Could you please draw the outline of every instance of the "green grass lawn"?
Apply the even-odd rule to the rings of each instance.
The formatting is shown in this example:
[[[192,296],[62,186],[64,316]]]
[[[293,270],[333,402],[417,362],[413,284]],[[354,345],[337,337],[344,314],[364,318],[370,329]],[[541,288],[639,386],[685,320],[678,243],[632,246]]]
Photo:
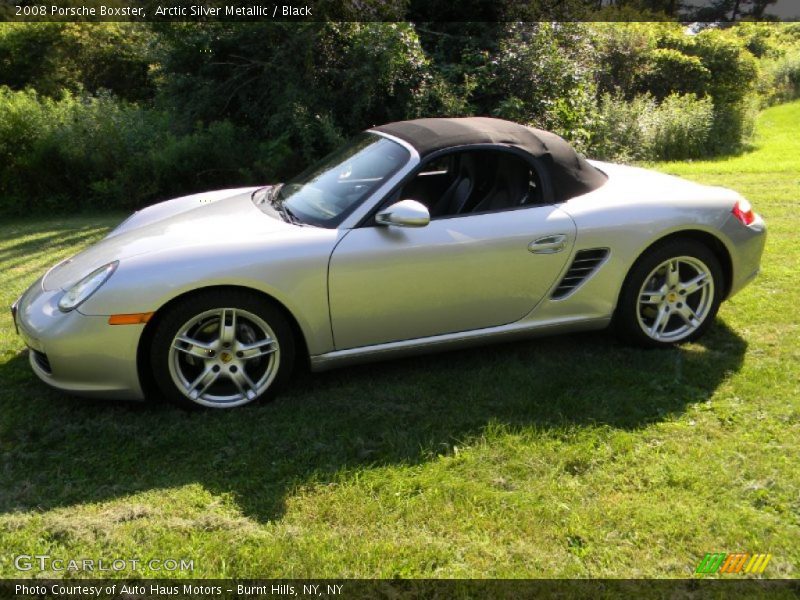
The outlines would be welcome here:
[[[32,375],[7,311],[0,313],[0,577],[17,577],[11,556],[27,552],[63,558],[193,558],[198,577],[686,577],[707,551],[773,553],[765,577],[798,577],[800,565],[800,260],[800,104],[769,108],[760,118],[755,150],[742,156],[703,162],[659,164],[657,168],[704,182],[724,185],[742,192],[766,218],[770,231],[760,279],[722,306],[716,326],[698,343],[667,351],[640,351],[623,347],[609,334],[575,335],[391,362],[299,377],[279,402],[230,412],[189,414],[167,407],[81,400],[50,391]],[[124,215],[12,221],[0,224],[0,305],[7,306],[49,265],[99,238]]]

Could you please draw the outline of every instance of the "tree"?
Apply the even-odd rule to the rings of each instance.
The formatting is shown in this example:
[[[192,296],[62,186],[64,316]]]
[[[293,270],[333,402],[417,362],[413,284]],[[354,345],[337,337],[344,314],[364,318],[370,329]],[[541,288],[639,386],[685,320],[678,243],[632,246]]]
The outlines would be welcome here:
[[[185,130],[190,130],[198,121],[205,124],[227,118],[270,146],[264,153],[271,157],[268,169],[283,175],[297,171],[300,166],[328,151],[344,137],[379,123],[406,118],[437,110],[431,92],[434,79],[414,28],[406,23],[251,23],[245,27],[231,23],[189,23],[159,26],[162,43],[160,47],[161,67],[158,76],[163,88],[160,101],[172,109]]]
[[[154,87],[149,75],[153,37],[152,31],[147,25],[128,23],[38,23],[0,23],[0,83],[19,90],[31,87],[41,94],[57,98],[65,91],[74,92],[85,90],[92,93],[107,89],[128,100],[141,100],[151,98],[154,93]]]

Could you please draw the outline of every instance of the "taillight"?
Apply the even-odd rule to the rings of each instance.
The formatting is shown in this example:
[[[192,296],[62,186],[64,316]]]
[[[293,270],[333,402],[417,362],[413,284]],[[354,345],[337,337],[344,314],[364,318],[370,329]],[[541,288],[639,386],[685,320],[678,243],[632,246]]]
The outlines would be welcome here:
[[[755,213],[753,212],[751,204],[747,200],[743,199],[736,202],[732,210],[732,214],[742,223],[747,226],[753,223],[755,219]]]

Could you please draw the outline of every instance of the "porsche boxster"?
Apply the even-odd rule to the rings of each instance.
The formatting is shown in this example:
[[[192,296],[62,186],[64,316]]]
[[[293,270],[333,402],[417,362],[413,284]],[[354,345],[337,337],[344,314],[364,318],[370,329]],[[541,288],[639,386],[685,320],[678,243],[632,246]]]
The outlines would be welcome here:
[[[45,383],[70,393],[115,398],[164,397],[183,406],[230,408],[273,396],[288,381],[294,364],[305,358],[313,371],[369,360],[568,331],[612,328],[627,342],[646,347],[663,347],[698,339],[712,324],[720,304],[756,277],[765,240],[765,222],[738,193],[639,168],[587,160],[556,135],[496,118],[421,119],[374,126],[286,183],[196,194],[159,203],[134,213],[98,243],[51,268],[12,305],[13,319],[28,349],[31,368]]]

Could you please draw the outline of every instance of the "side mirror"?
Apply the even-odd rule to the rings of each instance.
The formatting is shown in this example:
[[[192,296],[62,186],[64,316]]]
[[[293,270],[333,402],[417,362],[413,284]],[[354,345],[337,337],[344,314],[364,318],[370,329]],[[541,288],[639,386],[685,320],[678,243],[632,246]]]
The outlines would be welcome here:
[[[383,225],[391,225],[403,227],[423,227],[429,224],[430,220],[430,214],[426,206],[417,201],[408,199],[400,201],[377,213],[376,218],[377,223]]]

